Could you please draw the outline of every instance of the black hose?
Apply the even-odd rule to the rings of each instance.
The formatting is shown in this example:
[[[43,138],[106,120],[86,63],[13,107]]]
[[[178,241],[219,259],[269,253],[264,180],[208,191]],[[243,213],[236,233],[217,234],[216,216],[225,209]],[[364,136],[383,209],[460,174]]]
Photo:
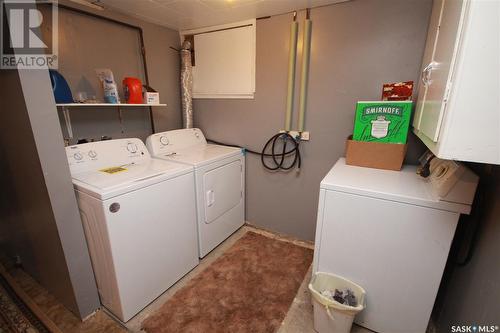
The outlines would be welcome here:
[[[455,264],[460,267],[465,267],[471,260],[475,251],[479,237],[479,236],[484,218],[484,213],[486,210],[484,204],[485,196],[483,186],[478,186],[476,194],[475,210],[473,214],[475,218],[472,234],[469,241],[467,252],[464,259],[461,261],[455,261]]]
[[[284,132],[276,134],[269,139],[264,146],[261,152],[259,152],[237,145],[224,143],[209,139],[207,141],[217,144],[241,148],[250,153],[258,155],[261,157],[261,162],[266,169],[273,171],[281,170],[288,171],[296,166],[299,170],[301,166],[301,156],[299,148],[300,140],[296,140],[293,136],[288,133]],[[282,148],[280,152],[277,152],[277,144],[280,139],[284,140]],[[285,164],[286,159],[293,156],[293,160],[287,165]],[[287,147],[289,142],[293,144],[293,148],[287,151]],[[267,159],[271,158],[272,162],[267,162]],[[266,152],[270,147],[270,152],[266,154]]]
[[[261,154],[261,161],[263,165],[266,169],[274,171],[277,170],[284,170],[286,171],[294,168],[296,164],[299,170],[301,166],[301,157],[300,153],[299,146],[300,141],[296,139],[288,133],[279,133],[273,136],[267,141],[262,150]],[[281,153],[279,153],[275,150],[277,149],[276,144],[280,138],[284,140],[282,148]],[[293,154],[293,160],[289,165],[285,166],[285,159],[291,154]],[[293,142],[293,148],[287,152],[286,148],[289,141]],[[271,157],[274,164],[275,165],[271,165],[266,162],[266,158]],[[271,150],[268,155],[266,152],[271,144]]]

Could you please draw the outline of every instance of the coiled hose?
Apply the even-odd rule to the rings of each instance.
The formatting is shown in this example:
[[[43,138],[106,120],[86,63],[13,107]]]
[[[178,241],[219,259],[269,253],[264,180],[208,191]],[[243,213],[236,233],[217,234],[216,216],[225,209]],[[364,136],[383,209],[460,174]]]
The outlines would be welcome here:
[[[241,148],[250,153],[260,155],[262,164],[265,168],[271,171],[283,170],[286,171],[291,169],[297,166],[299,171],[301,167],[301,156],[299,148],[300,140],[296,140],[293,136],[286,132],[276,134],[269,139],[264,146],[261,152],[254,151],[250,149],[236,145],[224,143],[209,139],[207,141],[217,144]],[[278,143],[281,138],[283,142],[281,149],[279,149]],[[289,150],[286,149],[290,142],[293,147]],[[291,162],[287,164],[286,160],[293,157]]]

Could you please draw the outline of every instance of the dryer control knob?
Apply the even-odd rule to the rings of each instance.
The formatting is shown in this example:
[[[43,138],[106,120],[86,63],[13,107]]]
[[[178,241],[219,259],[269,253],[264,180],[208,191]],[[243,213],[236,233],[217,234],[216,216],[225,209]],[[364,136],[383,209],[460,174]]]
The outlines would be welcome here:
[[[128,143],[127,146],[127,150],[132,153],[136,153],[138,149],[137,145],[132,143]]]
[[[162,145],[167,145],[169,144],[169,140],[168,137],[165,136],[161,136],[159,140]]]
[[[80,152],[78,152],[73,155],[73,156],[75,160],[82,160],[83,156]]]
[[[93,151],[95,150],[91,150],[88,152],[88,156],[91,158],[96,158],[97,156],[97,152]]]

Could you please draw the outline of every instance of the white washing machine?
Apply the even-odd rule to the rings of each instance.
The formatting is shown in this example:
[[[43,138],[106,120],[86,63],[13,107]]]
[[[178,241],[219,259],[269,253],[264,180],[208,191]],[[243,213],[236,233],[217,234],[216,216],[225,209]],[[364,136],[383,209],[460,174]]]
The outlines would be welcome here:
[[[392,333],[396,332],[423,333],[427,327],[460,214],[469,214],[479,178],[468,169],[464,172],[452,190],[443,198],[436,197],[431,184],[417,175],[415,166],[404,166],[401,171],[380,170],[347,165],[342,157],[324,178],[321,183],[316,231],[313,271],[329,272],[342,276],[362,286],[366,291],[366,308],[356,316],[355,323],[377,332]]]
[[[151,158],[143,142],[138,139],[119,139],[71,146],[66,148],[68,160],[98,288],[102,304],[119,319],[126,322],[198,264],[198,246],[197,242],[194,182],[193,167]]]
[[[208,144],[200,129],[181,129],[154,134],[147,138],[146,145],[153,157],[195,166],[195,174],[199,249],[200,258],[202,258],[244,224],[245,182],[245,157],[242,149],[212,144]]]

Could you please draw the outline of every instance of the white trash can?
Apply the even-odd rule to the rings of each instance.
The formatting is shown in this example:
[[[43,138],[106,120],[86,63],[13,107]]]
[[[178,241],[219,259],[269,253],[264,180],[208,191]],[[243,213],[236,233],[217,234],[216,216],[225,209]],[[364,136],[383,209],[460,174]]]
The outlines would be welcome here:
[[[309,286],[312,297],[314,310],[314,329],[320,333],[350,333],[355,315],[365,308],[365,290],[358,285],[342,277],[329,273],[318,272],[314,274]],[[349,289],[353,291],[357,301],[357,305],[355,307],[339,303],[326,297],[321,294],[323,290],[329,290],[334,291],[335,289],[342,290]]]

